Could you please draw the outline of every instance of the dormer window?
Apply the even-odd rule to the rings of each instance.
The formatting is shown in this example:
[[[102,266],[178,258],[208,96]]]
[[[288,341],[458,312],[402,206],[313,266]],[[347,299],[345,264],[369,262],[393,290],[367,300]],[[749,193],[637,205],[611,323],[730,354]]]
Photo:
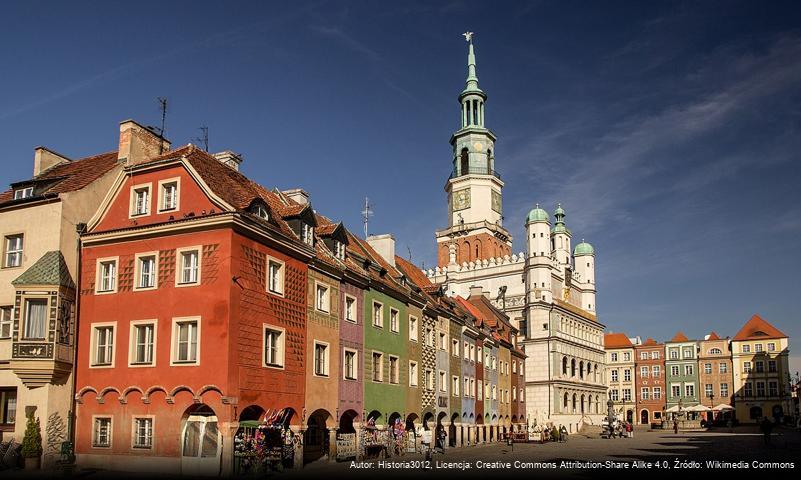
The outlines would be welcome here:
[[[339,241],[335,241],[335,255],[338,259],[343,260],[345,259],[345,244]]]
[[[253,206],[252,211],[255,215],[265,220],[269,220],[269,214],[265,206],[260,204],[257,204]]]
[[[14,199],[21,199],[28,198],[33,196],[33,187],[27,187],[19,189],[18,189],[14,191]]]
[[[301,240],[308,245],[313,246],[314,227],[306,223],[302,223],[302,231]]]

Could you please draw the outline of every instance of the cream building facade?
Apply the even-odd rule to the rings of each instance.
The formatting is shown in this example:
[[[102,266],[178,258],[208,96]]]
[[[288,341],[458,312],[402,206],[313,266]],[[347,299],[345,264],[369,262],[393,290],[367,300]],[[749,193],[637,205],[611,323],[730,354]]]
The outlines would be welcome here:
[[[506,313],[519,331],[518,344],[527,354],[525,395],[528,423],[562,423],[572,432],[585,423],[599,423],[606,411],[606,387],[604,381],[605,355],[603,343],[603,326],[596,317],[595,251],[591,245],[583,241],[573,247],[573,235],[566,225],[566,213],[560,204],[555,210],[553,224],[549,214],[537,205],[528,215],[525,226],[526,251],[512,254],[512,236],[503,225],[502,192],[504,184],[496,170],[495,151],[496,135],[486,127],[485,106],[487,95],[479,88],[474,47],[469,37],[468,74],[465,88],[459,96],[461,119],[460,129],[451,136],[453,170],[445,186],[448,202],[448,227],[436,232],[439,266],[426,272],[429,279],[444,286],[449,295],[469,296],[471,287],[480,287],[490,292],[494,305]],[[571,367],[566,370],[562,367],[565,360]]]
[[[775,421],[793,413],[790,384],[789,353],[789,337],[759,316],[755,314],[731,340],[735,409],[736,418],[742,422],[758,422],[765,417]]]
[[[121,170],[114,152],[73,161],[44,147],[35,149],[33,178],[11,184],[10,189],[0,195],[0,232],[3,248],[0,270],[0,408],[0,433],[4,440],[22,441],[26,425],[26,415],[32,413],[41,423],[44,452],[43,465],[48,468],[59,457],[62,442],[69,439],[72,413],[76,296],[79,232],[82,223],[88,221],[104,198]]]
[[[614,411],[618,418],[633,423],[636,419],[636,403],[634,346],[626,335],[622,333],[609,333],[604,336],[606,355],[606,369],[605,376],[609,398],[613,403]]]

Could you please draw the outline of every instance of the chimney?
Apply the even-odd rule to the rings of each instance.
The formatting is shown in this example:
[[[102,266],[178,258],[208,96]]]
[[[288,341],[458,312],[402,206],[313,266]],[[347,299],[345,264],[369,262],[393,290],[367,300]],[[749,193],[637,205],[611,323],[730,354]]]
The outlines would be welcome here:
[[[120,123],[120,131],[118,155],[118,160],[129,165],[134,165],[145,161],[169,150],[171,144],[167,139],[163,139],[154,131],[151,128],[145,127],[132,120],[127,120]]]
[[[213,155],[217,160],[234,170],[238,171],[243,160],[242,155],[229,150],[225,150],[214,154]]]
[[[40,146],[35,148],[33,177],[35,177],[44,171],[56,165],[70,161],[70,159],[43,146]]]
[[[304,190],[299,188],[289,189],[281,192],[285,195],[296,202],[304,205],[309,203],[309,199],[310,197],[308,193]]]
[[[478,297],[483,296],[487,296],[483,290],[483,287],[479,286],[471,286],[470,289],[470,293],[469,297],[473,297],[474,296]]]
[[[384,258],[390,265],[395,266],[395,238],[390,234],[385,234],[381,235],[367,236],[367,241],[372,248]]]

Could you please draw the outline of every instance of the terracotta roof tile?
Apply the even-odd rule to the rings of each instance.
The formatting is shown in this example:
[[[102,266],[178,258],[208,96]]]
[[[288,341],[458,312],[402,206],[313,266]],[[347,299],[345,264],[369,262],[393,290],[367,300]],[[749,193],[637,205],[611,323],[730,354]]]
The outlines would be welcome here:
[[[633,345],[627,336],[623,333],[609,333],[604,335],[604,348],[620,348],[633,347]]]
[[[57,194],[80,190],[110,171],[118,165],[117,152],[105,153],[63,163],[51,167],[29,181],[35,182],[50,181],[55,182],[36,194]],[[0,194],[0,204],[13,200],[13,190],[10,189]]]
[[[734,337],[733,340],[738,341],[746,340],[787,338],[787,335],[782,332],[756,314],[755,313]]]
[[[669,341],[674,343],[681,342],[686,342],[690,340],[683,334],[684,333],[680,331],[676,333],[676,335]]]
[[[646,339],[642,345],[643,346],[656,346],[660,344],[654,340],[655,339],[649,337],[649,338]]]
[[[714,340],[720,340],[720,337],[716,334],[717,333],[713,331],[708,335],[709,336],[705,339],[709,341]]]

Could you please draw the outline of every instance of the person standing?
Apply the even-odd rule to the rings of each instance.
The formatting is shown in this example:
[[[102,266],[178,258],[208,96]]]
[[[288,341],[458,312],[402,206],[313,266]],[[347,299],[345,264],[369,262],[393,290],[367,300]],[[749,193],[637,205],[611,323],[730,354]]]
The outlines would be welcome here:
[[[674,433],[677,434],[678,434],[678,429],[679,427],[678,420],[674,418],[673,423]]]
[[[763,418],[760,424],[760,429],[762,430],[764,443],[766,445],[771,445],[771,438],[770,438],[773,427],[773,423],[769,420],[767,416]]]

